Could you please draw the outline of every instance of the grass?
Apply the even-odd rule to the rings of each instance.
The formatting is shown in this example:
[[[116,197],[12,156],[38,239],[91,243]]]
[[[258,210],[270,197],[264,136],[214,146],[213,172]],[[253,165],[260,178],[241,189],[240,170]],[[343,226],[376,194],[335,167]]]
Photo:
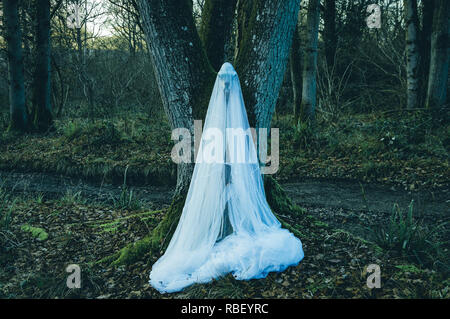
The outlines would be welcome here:
[[[67,204],[84,203],[85,201],[83,200],[81,191],[75,192],[69,189],[70,190],[67,190],[63,197],[61,197],[60,201],[63,203]]]
[[[138,210],[142,207],[140,202],[133,192],[133,190],[128,189],[126,178],[127,180],[127,174],[129,166],[127,166],[124,173],[124,178],[123,183],[121,187],[121,192],[119,196],[113,198],[114,205],[116,208],[123,209]]]
[[[55,121],[56,132],[45,135],[18,135],[13,137],[7,133],[2,133],[0,137],[0,169],[8,170],[29,171],[61,174],[110,183],[122,183],[125,170],[128,166],[127,180],[133,184],[140,184],[167,185],[175,182],[176,176],[176,165],[171,161],[170,154],[171,143],[170,136],[170,130],[167,122],[156,119],[150,120],[141,113],[134,113],[132,119],[124,120],[120,116],[111,120],[99,119],[92,121],[80,118]]]
[[[450,262],[448,254],[448,236],[444,235],[448,232],[447,223],[438,224],[431,228],[423,226],[419,221],[414,218],[414,203],[412,200],[406,212],[403,212],[397,204],[394,204],[390,219],[386,226],[372,230],[376,243],[381,247],[392,253],[406,258],[407,260],[412,261],[424,267],[439,268],[448,273],[450,269]],[[439,233],[440,236],[435,236]]]
[[[15,246],[14,236],[11,232],[11,227],[13,216],[13,211],[14,211],[17,199],[11,199],[11,195],[4,189],[0,187],[0,253],[4,253],[8,252],[11,248]]]
[[[9,194],[2,188],[0,188],[0,230],[4,231],[8,231],[10,227],[13,208],[14,208],[14,201],[12,204],[9,200]]]

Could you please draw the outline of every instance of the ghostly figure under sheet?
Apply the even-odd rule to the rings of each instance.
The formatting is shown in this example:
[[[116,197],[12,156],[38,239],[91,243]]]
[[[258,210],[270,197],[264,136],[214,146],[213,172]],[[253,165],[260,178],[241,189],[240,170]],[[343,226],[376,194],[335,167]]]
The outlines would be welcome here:
[[[298,264],[304,257],[301,241],[286,229],[282,229],[280,224],[272,212],[266,200],[255,147],[250,130],[238,76],[231,63],[224,63],[218,74],[210,100],[201,141],[191,182],[184,207],[176,230],[165,253],[153,266],[150,275],[150,284],[161,292],[175,292],[195,283],[204,283],[231,272],[237,280],[243,280],[265,277],[270,271],[282,271],[289,266]]]

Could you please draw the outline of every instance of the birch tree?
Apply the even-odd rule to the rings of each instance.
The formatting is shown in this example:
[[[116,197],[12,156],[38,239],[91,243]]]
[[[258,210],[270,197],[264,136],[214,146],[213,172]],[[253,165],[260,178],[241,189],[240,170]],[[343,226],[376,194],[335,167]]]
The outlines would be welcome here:
[[[407,109],[413,109],[417,107],[418,99],[419,87],[418,74],[419,52],[417,43],[418,29],[417,0],[404,0],[404,4],[406,27],[406,58],[407,66],[406,64],[407,84]]]

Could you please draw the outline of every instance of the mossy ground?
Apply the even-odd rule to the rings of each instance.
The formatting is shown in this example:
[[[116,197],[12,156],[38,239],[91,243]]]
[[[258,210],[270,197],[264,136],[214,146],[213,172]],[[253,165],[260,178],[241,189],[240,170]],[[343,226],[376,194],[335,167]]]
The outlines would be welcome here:
[[[100,263],[109,263],[112,265],[128,265],[140,259],[144,255],[150,251],[156,254],[163,252],[167,246],[175,230],[181,215],[186,196],[187,195],[183,194],[174,197],[170,206],[167,210],[163,219],[153,231],[145,237],[137,242],[129,244],[118,252],[101,260]],[[270,177],[266,177],[265,182],[265,192],[267,196],[269,204],[277,216],[283,227],[287,228],[296,235],[300,235],[296,228],[285,221],[285,218],[294,215],[298,217],[305,212],[299,207],[292,203],[276,180]],[[107,231],[117,231],[117,221],[101,225]]]
[[[110,120],[97,119],[93,121],[82,119],[55,121],[56,131],[45,135],[11,135],[11,133],[2,133],[0,140],[0,169],[11,170],[54,173],[113,183],[122,183],[125,170],[128,166],[127,175],[127,182],[131,184],[143,184],[162,185],[173,184],[176,179],[176,165],[171,161],[170,154],[171,142],[169,125],[163,120],[155,118],[151,121],[143,114],[135,114],[132,120],[124,120],[116,117],[111,124]]]
[[[42,228],[38,227],[34,227],[27,224],[23,224],[21,228],[22,231],[30,233],[32,236],[32,237],[36,238],[41,241],[43,241],[47,239],[48,237],[48,233]]]

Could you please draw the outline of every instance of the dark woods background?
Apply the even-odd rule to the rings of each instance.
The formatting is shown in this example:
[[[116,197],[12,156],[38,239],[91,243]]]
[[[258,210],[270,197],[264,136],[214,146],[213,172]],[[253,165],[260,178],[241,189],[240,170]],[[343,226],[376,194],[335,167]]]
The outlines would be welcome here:
[[[57,118],[66,117],[106,118],[120,112],[141,110],[151,116],[160,113],[162,109],[135,1],[49,1],[11,1],[11,12],[17,11],[15,18],[17,27],[8,38],[21,44],[21,53],[12,50],[12,55],[22,56],[18,63],[23,64],[24,72],[23,91],[14,94],[24,94],[27,113],[31,116],[27,125],[29,129],[47,130],[49,125],[35,123],[41,117]],[[334,121],[345,114],[369,113],[375,111],[398,111],[407,108],[407,75],[405,6],[402,1],[338,1],[322,1],[319,6],[320,17],[317,67],[317,112],[321,118]],[[308,4],[305,0],[301,5],[296,36],[276,109],[277,115],[300,114],[302,64],[307,46],[308,33],[307,22]],[[417,31],[416,38],[418,58],[417,70],[414,74],[418,82],[417,102],[409,106],[410,109],[426,108],[426,100],[431,52],[431,38],[439,1],[419,1],[415,6],[414,23]],[[2,29],[1,91],[2,121],[4,126],[10,123],[8,90],[8,67],[6,45],[6,28],[3,20]],[[367,6],[372,3],[379,3],[381,7],[381,29],[370,29],[366,24]],[[199,31],[208,34],[202,27],[202,12],[205,1],[194,1],[193,12]],[[219,55],[215,68],[223,60],[233,60],[235,27],[226,44],[226,59]],[[74,6],[77,2],[80,9],[80,29],[67,24],[69,17],[74,15]],[[45,98],[39,98],[40,91],[46,91]],[[107,36],[98,30],[107,27]],[[51,115],[34,113],[45,113],[45,109],[51,110]],[[45,82],[48,76],[50,80],[48,87]],[[86,30],[86,23],[92,24]],[[42,68],[42,62],[49,65]],[[294,103],[294,95],[299,102]],[[446,100],[438,102],[445,105]],[[232,17],[228,22],[233,25]]]
[[[154,82],[153,72],[146,51],[142,33],[139,28],[136,12],[130,2],[119,3],[123,8],[106,1],[51,1],[49,6],[43,1],[10,1],[17,4],[18,24],[10,38],[18,36],[22,46],[23,65],[25,72],[24,86],[26,107],[30,115],[38,102],[35,98],[38,82],[35,77],[47,77],[47,68],[39,69],[39,56],[49,55],[50,86],[42,90],[50,90],[49,99],[43,104],[48,104],[54,118],[65,116],[100,117],[110,116],[124,107],[137,108],[150,112],[159,112],[160,104]],[[2,86],[1,95],[3,111],[7,111],[8,99],[8,77],[5,22],[2,26]],[[107,16],[111,25],[110,30],[114,33],[107,37],[101,37],[98,33],[98,28],[105,23],[103,17]],[[80,28],[76,28],[76,21],[70,26],[70,16],[75,17],[75,3],[79,6],[79,24]],[[96,22],[95,30],[87,31],[85,23]],[[43,10],[47,10],[42,20],[38,15]],[[37,31],[41,28],[45,28],[40,38]],[[29,126],[35,126],[31,117]],[[51,40],[45,39],[50,36]]]

